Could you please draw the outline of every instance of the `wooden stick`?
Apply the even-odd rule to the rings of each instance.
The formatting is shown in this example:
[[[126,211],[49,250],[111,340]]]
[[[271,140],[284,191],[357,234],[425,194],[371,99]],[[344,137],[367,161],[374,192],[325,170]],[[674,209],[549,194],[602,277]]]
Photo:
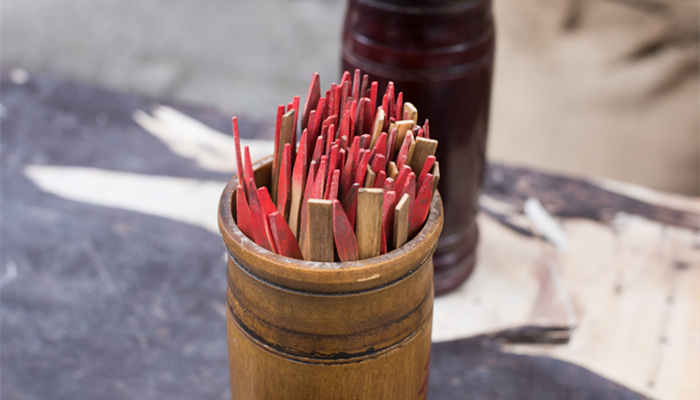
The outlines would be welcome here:
[[[403,117],[403,92],[399,92],[396,99],[395,112],[395,119],[400,121]]]
[[[364,74],[362,78],[362,82],[360,90],[360,97],[368,97],[368,93],[367,93],[369,82],[369,78],[368,74]]]
[[[363,187],[366,188],[372,188],[374,187],[374,183],[376,176],[371,167],[367,167],[366,175]]]
[[[270,223],[267,217],[271,214],[277,211],[275,206],[266,187],[263,186],[257,189],[257,196],[261,207],[262,213],[266,236],[269,243],[272,248],[272,251],[277,253],[278,252],[276,247],[271,228]]]
[[[388,166],[387,169],[387,174],[389,178],[396,179],[397,175],[398,175],[399,171],[395,162],[394,161],[390,161]]]
[[[385,180],[386,180],[386,171],[382,170],[380,170],[376,175],[372,187],[377,188],[383,188]]]
[[[347,194],[350,187],[354,181],[354,172],[353,165],[355,164],[355,160],[359,157],[359,143],[360,139],[357,135],[353,140],[352,146],[351,146],[343,169],[341,173],[340,188],[341,197]]]
[[[333,201],[333,233],[335,244],[335,246],[340,262],[356,261],[358,258],[358,250],[357,243],[354,231],[339,201],[337,199]]]
[[[414,172],[418,175],[429,156],[434,156],[438,144],[437,140],[418,137],[415,141],[414,151],[412,157],[409,157],[409,164]]]
[[[360,99],[361,71],[357,68],[354,72],[354,77],[352,85],[352,92],[351,96],[355,99]]]
[[[418,175],[417,183],[417,187],[420,187],[422,185],[422,181],[424,180],[426,176],[432,169],[436,160],[436,156],[432,155],[428,157],[427,157],[425,162],[422,167],[420,172]]]
[[[308,200],[308,241],[306,245],[307,249],[302,249],[304,253],[304,259],[312,261],[333,262],[334,258],[333,212],[332,202],[328,200],[314,199]]]
[[[293,97],[292,108],[295,111],[293,120],[293,124],[292,137],[290,143],[294,144],[292,156],[294,157],[295,155],[297,133],[298,123],[298,119],[300,114],[299,107],[300,98],[297,94]]]
[[[401,190],[404,186],[407,178],[412,171],[409,166],[405,165],[404,165],[399,172],[396,178],[395,179],[397,192]]]
[[[272,235],[278,254],[288,257],[298,259],[303,259],[300,248],[296,239],[284,218],[279,212],[274,212],[268,215],[268,220],[271,230]]]
[[[357,204],[358,192],[360,187],[359,183],[354,183],[349,189],[347,194],[344,200],[343,205],[344,210],[352,226],[355,226],[356,217],[357,213]]]
[[[386,159],[389,160],[393,160],[393,157],[395,153],[394,150],[397,135],[397,131],[394,127],[394,129],[390,130],[388,135],[386,149]]]
[[[250,150],[248,146],[244,146],[244,179],[246,184],[251,178],[253,181],[253,187],[256,187],[255,180],[250,153]],[[249,195],[247,191],[245,192]]]
[[[358,253],[359,259],[364,259],[380,255],[381,233],[383,191],[380,189],[374,189],[360,188],[358,192],[357,209],[356,231],[358,246]]]
[[[375,81],[371,83],[370,92],[370,103],[371,109],[373,113],[372,118],[374,121],[376,118],[377,103],[378,87],[378,82]]]
[[[311,161],[315,161],[317,165],[320,163],[320,159],[323,154],[323,153],[325,146],[325,139],[323,135],[319,135],[316,141],[315,142],[315,146],[312,154]]]
[[[284,145],[288,143],[293,144],[296,148],[296,143],[293,139],[294,129],[294,124],[296,111],[293,108],[283,115],[282,120],[280,134],[279,143],[276,155],[277,162],[276,164],[276,168],[272,173],[271,192],[273,200],[277,200],[277,190],[279,178],[281,160],[283,155]],[[292,160],[294,157],[295,150],[292,149]]]
[[[307,128],[310,112],[316,108],[318,104],[319,100],[321,96],[320,87],[320,77],[318,73],[314,72],[312,76],[311,82],[308,91],[303,110],[301,124],[302,130]]]
[[[242,183],[242,191],[245,195],[245,188],[244,171],[241,152],[240,138],[237,120],[237,116],[232,118],[232,123],[234,142],[236,157],[237,173],[239,184]]]
[[[372,170],[376,172],[380,171],[384,171],[386,168],[386,160],[384,154],[379,153],[375,155],[374,160],[372,160],[371,165]]]
[[[410,140],[409,149],[407,155],[407,159],[405,163],[410,166],[410,162],[413,156],[415,148],[415,137],[412,133],[408,133],[407,136],[410,136]]]
[[[245,193],[242,188],[240,181],[236,190],[236,223],[242,233],[252,240],[254,239],[253,231],[251,225],[251,219],[250,210],[247,202]]]
[[[426,179],[423,180],[423,183],[418,190],[410,219],[409,230],[409,234],[412,238],[420,229],[428,216],[433,193],[433,174],[427,174]]]
[[[292,174],[291,161],[291,143],[285,143],[283,150],[283,155],[280,167],[280,172],[277,191],[277,210],[284,216],[285,220],[287,219],[289,214],[290,196]]]
[[[393,240],[394,249],[397,249],[401,246],[406,243],[408,237],[409,217],[409,194],[404,194],[400,199],[394,210],[394,242]]]
[[[397,135],[396,139],[395,150],[397,150],[403,143],[407,133],[410,132],[415,124],[412,120],[404,120],[396,122]]]
[[[275,128],[274,143],[274,147],[272,165],[271,176],[274,183],[276,172],[278,169],[278,165],[280,161],[278,157],[280,150],[280,146],[279,144],[281,131],[282,121],[283,116],[285,112],[285,105],[279,105],[277,109],[277,115]],[[246,177],[246,181],[250,177]]]
[[[439,161],[435,161],[433,169],[433,194],[437,189],[440,178],[440,176]]]
[[[429,127],[429,121],[426,117],[426,119],[423,126],[424,132],[424,137],[426,138],[430,138]]]
[[[418,113],[417,109],[413,104],[409,102],[405,102],[403,106],[403,114],[402,119],[405,120],[412,120],[416,125],[418,121]]]
[[[403,187],[399,186],[397,189],[397,196],[403,196],[403,194],[409,194],[409,224],[410,222],[410,217],[412,214],[415,202],[416,194],[416,178],[415,174],[411,171],[405,181]]]
[[[255,187],[254,179],[252,178],[248,180],[248,192],[251,220],[251,226],[253,233],[253,238],[256,243],[267,250],[274,252],[274,243],[269,242],[266,230],[266,219],[263,214],[262,208],[258,198],[258,193]]]
[[[365,180],[365,176],[367,171],[370,152],[365,150],[361,157],[357,167],[355,171],[354,182],[352,183],[358,183],[362,186]]]
[[[396,192],[392,190],[384,193],[382,212],[382,245],[383,249],[379,252],[383,254],[390,251],[393,240],[394,204],[396,200]]]
[[[304,193],[302,200],[301,211],[300,210],[299,235],[297,236],[301,248],[304,249],[305,243],[307,241],[308,221],[308,206],[307,208],[308,200],[312,198],[313,188],[316,172],[316,162],[312,160],[309,166],[308,177],[307,175]]]
[[[376,111],[372,128],[371,134],[371,138],[370,147],[374,147],[377,140],[382,131],[385,121],[385,112],[382,108],[378,108]]]
[[[335,169],[332,174],[332,177],[329,185],[328,186],[326,194],[323,197],[328,200],[333,200],[338,198],[340,171],[339,169]]]
[[[308,170],[307,164],[308,160],[307,139],[308,131],[306,128],[302,133],[300,144],[292,175],[291,197],[288,222],[291,231],[298,239],[301,205],[303,198],[303,191],[305,187]]]
[[[383,189],[385,192],[390,190],[394,190],[395,182],[393,178],[389,177],[388,176],[385,180],[384,184]]]

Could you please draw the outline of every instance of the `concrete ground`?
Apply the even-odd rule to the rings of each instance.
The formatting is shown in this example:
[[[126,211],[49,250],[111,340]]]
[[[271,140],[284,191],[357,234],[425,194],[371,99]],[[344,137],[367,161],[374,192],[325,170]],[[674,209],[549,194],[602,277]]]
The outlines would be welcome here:
[[[494,0],[498,42],[489,149],[490,158],[565,173],[601,176],[689,194],[699,194],[698,131],[698,5],[692,0],[592,1]],[[222,0],[131,0],[5,0],[2,4],[2,66],[51,75],[152,97],[210,106],[253,117],[273,118],[277,104],[288,102],[294,94],[304,95],[312,71],[320,72],[323,86],[338,79],[340,39],[345,0],[250,1]]]

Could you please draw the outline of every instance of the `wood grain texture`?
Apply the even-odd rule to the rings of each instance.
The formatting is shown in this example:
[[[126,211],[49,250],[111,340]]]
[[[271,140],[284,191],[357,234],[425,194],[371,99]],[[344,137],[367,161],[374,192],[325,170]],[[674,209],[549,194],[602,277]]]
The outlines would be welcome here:
[[[358,191],[357,202],[356,233],[358,245],[358,251],[359,259],[364,259],[378,256],[380,251],[382,224],[382,216],[383,190],[370,188],[360,188]]]
[[[350,223],[339,201],[337,200],[333,200],[333,230],[335,246],[338,257],[341,262],[354,261],[358,260],[358,251],[356,238],[353,227]]]
[[[304,259],[311,261],[334,262],[333,225],[333,213],[332,202],[328,200],[316,199],[310,199],[307,205],[308,211],[307,215],[308,221],[308,240],[305,245],[304,252]]]
[[[423,166],[425,165],[426,161],[429,156],[434,156],[438,145],[437,141],[433,139],[428,139],[419,137],[415,139],[415,145],[413,153],[411,157],[409,157],[409,164],[414,172],[418,175],[422,172]]]
[[[400,199],[397,204],[394,211],[394,229],[393,244],[394,248],[398,248],[407,242],[410,219],[409,210],[410,200],[408,194],[404,194]]]

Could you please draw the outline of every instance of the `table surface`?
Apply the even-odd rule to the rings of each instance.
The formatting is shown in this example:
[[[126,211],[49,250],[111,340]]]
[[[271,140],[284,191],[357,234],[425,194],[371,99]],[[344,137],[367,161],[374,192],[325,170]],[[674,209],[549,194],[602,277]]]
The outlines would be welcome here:
[[[18,81],[2,76],[2,94],[2,258],[0,266],[1,397],[11,399],[161,399],[229,399],[224,300],[225,280],[224,254],[216,223],[216,205],[223,186],[235,170],[229,113],[155,101],[40,76]],[[601,179],[562,176],[491,162],[481,200],[479,260],[473,276],[460,288],[435,300],[429,399],[518,399],[698,399],[699,352],[700,200]],[[268,154],[271,124],[239,116],[242,134],[254,157]],[[523,207],[537,198],[562,230],[563,239],[555,240]]]

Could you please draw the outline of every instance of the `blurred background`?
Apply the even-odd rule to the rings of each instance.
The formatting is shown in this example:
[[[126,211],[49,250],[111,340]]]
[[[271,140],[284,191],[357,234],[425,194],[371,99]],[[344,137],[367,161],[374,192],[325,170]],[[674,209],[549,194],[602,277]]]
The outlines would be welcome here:
[[[687,194],[699,195],[699,107],[698,76],[699,2],[692,0],[494,0],[494,10],[497,29],[497,49],[489,147],[490,159],[562,173],[606,177]],[[5,0],[2,4],[2,69],[57,77],[164,100],[214,107],[242,117],[273,119],[277,105],[305,93],[312,71],[320,72],[323,86],[339,79],[340,35],[346,2],[339,0],[261,0],[257,1],[207,0],[96,1],[92,0]]]

